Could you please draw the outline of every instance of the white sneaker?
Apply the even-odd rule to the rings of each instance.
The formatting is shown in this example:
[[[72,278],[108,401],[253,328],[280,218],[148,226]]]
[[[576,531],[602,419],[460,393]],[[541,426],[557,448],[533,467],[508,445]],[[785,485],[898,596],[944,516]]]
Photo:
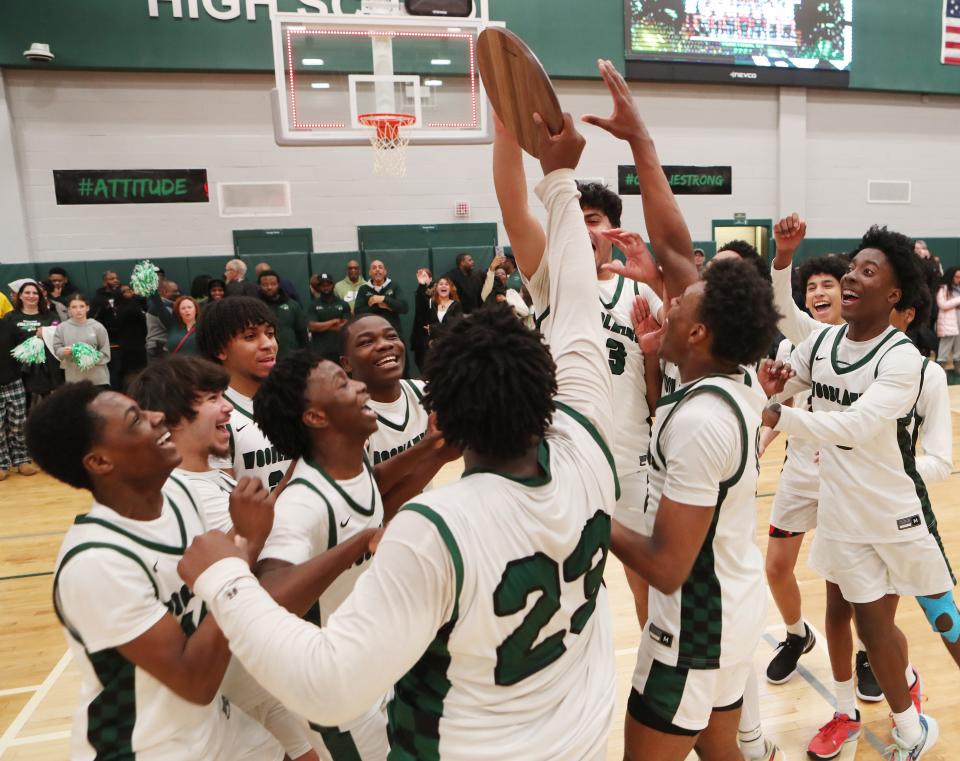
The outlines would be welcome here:
[[[762,755],[756,756],[749,756],[744,753],[744,758],[748,761],[787,761],[787,755],[774,743],[765,737],[765,744]]]
[[[892,732],[894,743],[885,750],[888,755],[889,761],[915,761],[921,757],[934,746],[939,736],[939,726],[934,718],[920,713],[919,718],[922,730],[921,742],[912,747],[906,746],[895,727]]]

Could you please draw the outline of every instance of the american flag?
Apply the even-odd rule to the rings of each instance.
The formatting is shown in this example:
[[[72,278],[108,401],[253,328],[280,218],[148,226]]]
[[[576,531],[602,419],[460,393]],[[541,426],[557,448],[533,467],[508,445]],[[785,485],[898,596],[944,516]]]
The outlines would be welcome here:
[[[943,25],[943,30],[941,56],[941,63],[948,64],[960,65],[960,0],[944,0]]]

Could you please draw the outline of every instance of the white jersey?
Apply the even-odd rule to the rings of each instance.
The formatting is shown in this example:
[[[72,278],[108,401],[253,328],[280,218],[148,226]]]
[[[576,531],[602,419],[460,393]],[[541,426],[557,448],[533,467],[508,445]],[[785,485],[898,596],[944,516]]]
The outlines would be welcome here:
[[[188,484],[198,498],[198,505],[206,530],[217,530],[228,534],[233,528],[233,523],[229,510],[229,497],[238,482],[217,468],[202,472],[190,471],[178,468],[173,471],[173,475]]]
[[[913,417],[908,427],[917,472],[926,485],[949,478],[953,468],[953,445],[951,408],[946,373],[940,365],[923,358],[919,395]],[[918,438],[922,446],[922,455],[915,454]]]
[[[241,394],[231,387],[222,396],[234,406],[229,422],[231,458],[229,467],[232,467],[236,478],[249,477],[258,478],[266,488],[273,490],[282,479],[290,463],[289,459],[283,457],[262,432],[253,419],[253,403],[251,398]]]
[[[144,761],[167,761],[171,759],[231,759],[224,755],[232,725],[242,721],[238,711],[231,722],[229,703],[220,695],[203,707],[181,698],[146,671],[127,660],[117,649],[140,637],[170,612],[188,636],[197,628],[205,612],[201,599],[195,597],[177,573],[177,564],[193,538],[205,532],[195,497],[181,479],[172,476],[164,487],[164,503],[160,517],[151,521],[131,520],[96,502],[87,514],[78,517],[65,536],[58,556],[54,581],[54,608],[68,634],[68,642],[81,676],[80,696],[73,720],[70,758],[78,761],[135,756]]]
[[[613,449],[619,477],[624,477],[641,471],[644,467],[650,435],[650,412],[646,398],[644,358],[632,325],[632,311],[636,296],[641,295],[646,299],[653,314],[658,314],[662,306],[660,298],[647,285],[634,282],[630,286],[621,275],[611,279],[598,281],[599,298],[601,305],[600,319],[604,333],[609,369],[613,384],[614,407],[617,411],[617,428]],[[527,285],[538,293],[531,292],[537,312],[536,324],[539,328],[549,319],[551,306],[545,294],[546,280],[535,278]]]
[[[298,462],[291,479],[277,500],[273,527],[260,556],[260,560],[275,559],[296,565],[306,562],[366,529],[382,527],[384,517],[382,501],[370,467],[365,461],[360,473],[354,478],[340,481],[332,479],[319,465],[307,459]],[[340,575],[318,600],[319,612],[308,616],[323,626],[353,588],[360,575],[369,567],[371,556],[366,556],[348,571]]]
[[[348,718],[394,684],[396,695],[390,706],[391,759],[437,760],[583,761],[603,758],[615,703],[615,671],[610,617],[602,578],[617,487],[614,459],[606,444],[612,429],[611,385],[601,326],[596,322],[595,268],[572,170],[557,170],[536,189],[549,210],[547,253],[534,279],[546,279],[552,314],[545,330],[557,367],[557,410],[539,452],[539,475],[525,480],[487,472],[467,473],[460,481],[428,493],[400,511],[388,527],[371,566],[322,630],[281,611],[237,558],[223,560],[206,571],[196,583],[197,593],[209,602],[234,651],[264,684],[295,710],[329,725]]]
[[[870,341],[854,342],[846,337],[847,325],[828,327],[802,341],[791,355],[791,365],[798,375],[787,384],[786,393],[812,388],[812,412],[783,407],[777,429],[815,442],[820,452],[820,497],[818,513],[818,531],[830,539],[855,543],[876,543],[905,541],[919,538],[928,533],[924,515],[929,509],[929,499],[910,452],[909,425],[919,392],[923,358],[905,335],[891,327]]]
[[[422,404],[424,382],[415,380],[400,380],[401,394],[395,402],[385,403],[370,400],[367,405],[377,413],[378,429],[368,440],[366,450],[369,461],[375,466],[412,447],[423,439],[427,432],[429,416]]]
[[[661,359],[661,374],[662,378],[661,387],[661,397],[674,393],[680,385],[681,381],[679,368],[675,363]]]
[[[783,466],[776,490],[786,492],[803,497],[807,497],[816,499],[819,493],[819,467],[816,461],[817,445],[808,439],[788,437]],[[795,347],[789,339],[784,339],[779,345],[775,360],[788,362]],[[811,410],[811,395],[808,390],[793,396],[793,406],[798,409]]]
[[[683,504],[716,508],[710,529],[685,583],[670,595],[650,587],[647,635],[651,639],[653,658],[667,665],[696,669],[713,669],[732,666],[751,659],[766,621],[766,600],[763,557],[755,542],[756,510],[755,499],[758,469],[756,445],[765,398],[751,374],[747,370],[736,376],[709,375],[685,385],[659,401],[652,436],[649,470],[649,500],[657,506],[662,496]]]
[[[617,411],[617,428],[613,451],[620,478],[642,471],[645,465],[650,434],[650,413],[646,397],[644,357],[632,325],[632,311],[637,295],[645,298],[652,314],[659,315],[662,305],[661,300],[649,286],[633,281],[627,281],[618,274],[614,279],[598,281],[601,305],[601,320],[606,338],[605,346],[609,353],[608,362],[612,379],[614,407]]]
[[[298,757],[311,749],[306,733],[306,722],[294,716],[248,674],[237,659],[233,658],[228,666],[221,687],[222,692],[231,702],[270,731],[282,745],[292,759]],[[236,481],[218,469],[201,472],[174,469],[173,475],[188,484],[196,495],[202,520],[208,530],[218,530],[228,534],[233,528],[233,522],[229,510],[230,495],[236,485]]]

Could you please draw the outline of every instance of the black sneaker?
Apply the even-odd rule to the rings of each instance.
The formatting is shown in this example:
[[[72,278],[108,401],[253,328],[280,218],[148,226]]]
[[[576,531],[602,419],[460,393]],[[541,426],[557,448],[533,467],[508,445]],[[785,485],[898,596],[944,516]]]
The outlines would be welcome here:
[[[806,633],[804,637],[788,633],[785,640],[780,642],[766,670],[766,679],[773,684],[781,684],[787,682],[796,671],[799,658],[812,650],[816,642],[815,635],[807,624],[804,624]]]
[[[866,652],[861,650],[856,653],[856,694],[862,700],[869,702],[878,702],[884,699],[882,691],[869,663]]]

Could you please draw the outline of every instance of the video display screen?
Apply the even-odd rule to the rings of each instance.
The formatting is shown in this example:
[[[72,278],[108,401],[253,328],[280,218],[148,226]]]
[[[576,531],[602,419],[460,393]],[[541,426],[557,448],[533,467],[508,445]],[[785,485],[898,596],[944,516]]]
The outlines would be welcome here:
[[[627,35],[626,57],[631,60],[694,63],[717,63],[726,65],[846,71],[851,64],[853,31],[852,0],[625,0]]]

